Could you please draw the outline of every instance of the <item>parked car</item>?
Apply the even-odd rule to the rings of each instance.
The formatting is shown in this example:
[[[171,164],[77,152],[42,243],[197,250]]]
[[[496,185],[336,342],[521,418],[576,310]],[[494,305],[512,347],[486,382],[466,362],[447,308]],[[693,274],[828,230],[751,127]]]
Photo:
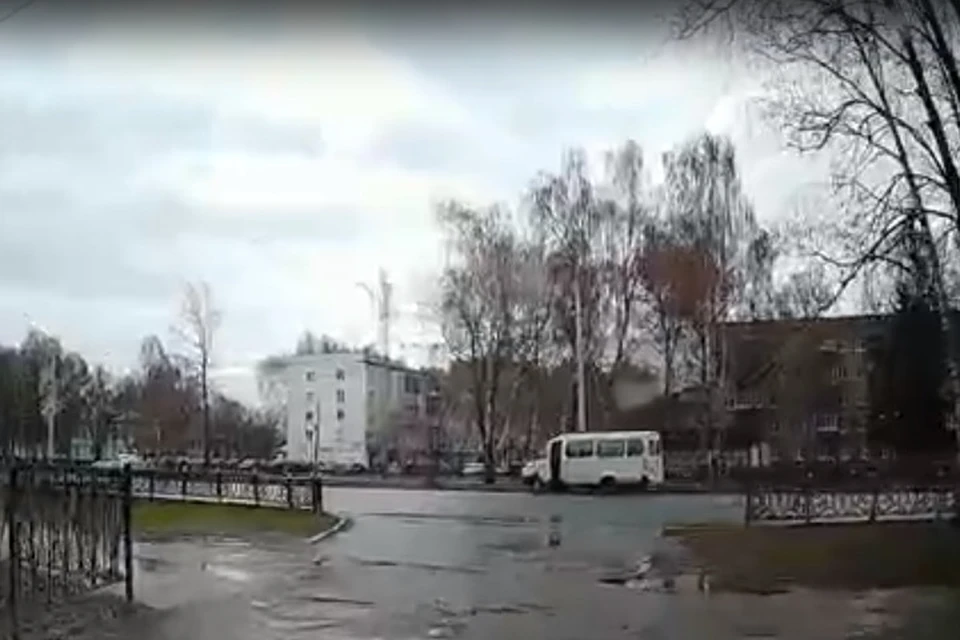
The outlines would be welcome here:
[[[92,468],[105,469],[119,469],[128,464],[134,469],[144,467],[144,462],[136,453],[122,453],[113,458],[97,460],[91,464]]]
[[[532,460],[527,462],[523,467],[520,474],[522,480],[525,484],[532,485],[545,482],[548,475],[548,467],[546,458]]]
[[[462,476],[479,476],[485,474],[485,465],[481,462],[469,462],[464,464],[462,471]]]

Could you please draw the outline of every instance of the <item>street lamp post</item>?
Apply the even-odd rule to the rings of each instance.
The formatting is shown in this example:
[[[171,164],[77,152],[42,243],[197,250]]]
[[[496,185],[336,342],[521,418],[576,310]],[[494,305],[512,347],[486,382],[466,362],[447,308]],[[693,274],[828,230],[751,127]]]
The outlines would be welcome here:
[[[574,294],[575,316],[575,348],[577,387],[577,431],[584,433],[587,429],[584,356],[583,349],[583,338],[580,264],[579,255],[574,264]]]
[[[307,422],[306,435],[309,442],[309,453],[311,465],[316,473],[319,460],[320,426],[321,426],[320,415],[320,404],[318,400],[313,408],[313,417]]]
[[[55,457],[55,442],[56,418],[59,408],[58,388],[59,358],[54,354],[46,366],[44,384],[45,390],[43,412],[46,419],[47,434],[46,441],[46,456],[49,461]]]
[[[321,434],[320,402],[317,401],[314,408],[314,432],[312,456],[312,461],[315,471],[319,463],[319,450]]]

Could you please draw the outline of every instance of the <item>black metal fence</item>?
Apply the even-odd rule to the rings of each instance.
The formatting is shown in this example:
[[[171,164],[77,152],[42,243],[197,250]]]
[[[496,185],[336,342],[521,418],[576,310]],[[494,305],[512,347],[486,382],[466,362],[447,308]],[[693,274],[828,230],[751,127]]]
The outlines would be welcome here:
[[[30,462],[0,463],[0,638],[17,638],[18,622],[33,609],[45,607],[68,596],[124,581],[127,601],[133,600],[132,506],[134,500],[185,500],[309,510],[317,514],[323,511],[322,485],[319,476],[284,476],[225,471],[186,471],[109,469]]]
[[[132,488],[134,497],[149,500],[174,499],[218,502],[256,506],[286,507],[292,509],[308,509],[315,513],[321,513],[323,509],[322,479],[315,475],[281,475],[218,470],[210,471],[177,471],[148,469],[132,471]]]
[[[0,602],[0,637],[16,637],[20,615],[32,608],[47,606],[64,597],[126,579],[127,598],[132,600],[131,477],[129,473],[28,464],[12,464],[2,469],[1,477],[3,522],[0,538]]]
[[[745,523],[779,523],[870,522],[897,520],[933,520],[955,517],[960,513],[960,474],[953,464],[892,464],[885,466],[792,466],[753,470],[744,473],[740,479],[745,493]]]

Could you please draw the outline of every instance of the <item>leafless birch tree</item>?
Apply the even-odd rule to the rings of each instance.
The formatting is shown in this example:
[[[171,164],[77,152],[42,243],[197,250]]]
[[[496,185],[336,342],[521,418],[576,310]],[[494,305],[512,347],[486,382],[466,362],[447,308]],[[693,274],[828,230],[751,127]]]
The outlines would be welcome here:
[[[189,353],[187,357],[200,386],[203,434],[204,463],[209,466],[211,457],[211,432],[209,376],[214,350],[214,338],[221,321],[221,312],[213,306],[211,290],[207,283],[202,282],[198,284],[188,284],[185,289],[181,308],[180,323],[175,330],[188,347]]]

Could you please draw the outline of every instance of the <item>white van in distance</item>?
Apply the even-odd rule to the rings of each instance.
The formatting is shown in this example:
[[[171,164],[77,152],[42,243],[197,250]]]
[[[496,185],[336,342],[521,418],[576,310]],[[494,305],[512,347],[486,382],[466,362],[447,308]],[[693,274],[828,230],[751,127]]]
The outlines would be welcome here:
[[[660,433],[653,431],[626,431],[620,432],[569,433],[554,437],[546,444],[546,457],[527,464],[522,473],[523,479],[536,488],[566,486],[589,486],[610,489],[620,486],[637,486],[644,489],[662,484],[664,480],[664,467]]]

